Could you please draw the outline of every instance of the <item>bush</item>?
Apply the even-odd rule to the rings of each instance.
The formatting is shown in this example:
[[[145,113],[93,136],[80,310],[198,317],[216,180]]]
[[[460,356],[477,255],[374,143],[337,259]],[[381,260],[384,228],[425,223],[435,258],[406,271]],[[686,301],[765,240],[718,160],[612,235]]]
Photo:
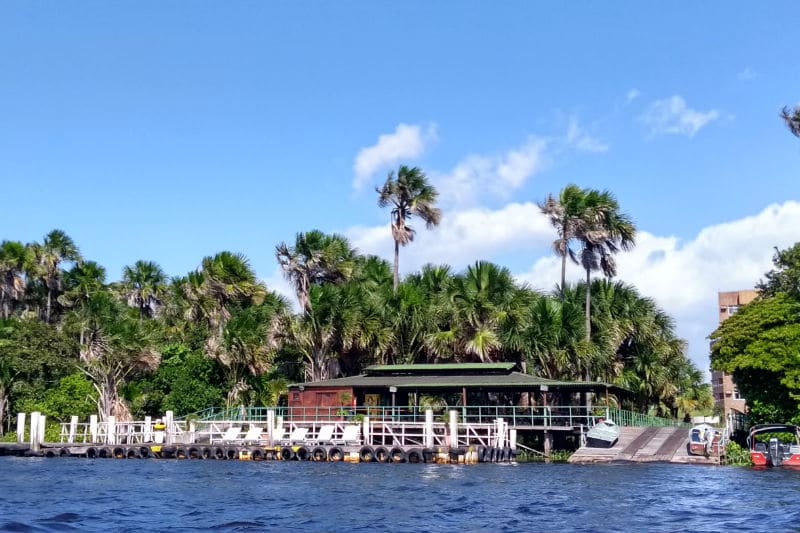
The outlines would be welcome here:
[[[749,450],[740,446],[736,442],[730,441],[726,447],[726,463],[730,465],[739,466],[752,466],[752,462]]]

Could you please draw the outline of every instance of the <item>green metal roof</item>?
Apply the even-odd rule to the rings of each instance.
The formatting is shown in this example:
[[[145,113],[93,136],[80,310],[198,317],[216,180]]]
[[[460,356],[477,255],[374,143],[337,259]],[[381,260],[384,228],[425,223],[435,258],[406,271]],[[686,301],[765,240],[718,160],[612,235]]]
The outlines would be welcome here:
[[[448,373],[451,374],[461,372],[469,373],[480,372],[494,373],[501,372],[508,373],[515,367],[515,363],[447,363],[443,364],[407,364],[385,365],[376,365],[368,366],[365,370],[366,375],[391,373],[392,374],[432,374]]]
[[[305,389],[316,388],[345,388],[384,389],[392,386],[405,390],[445,388],[458,389],[462,388],[515,389],[537,391],[544,385],[551,387],[553,391],[560,389],[605,390],[624,390],[617,386],[610,384],[598,382],[574,382],[553,380],[524,374],[517,372],[513,372],[506,374],[493,374],[485,375],[475,374],[453,375],[361,375],[328,380],[318,382],[298,383],[290,386],[297,389],[302,385]]]

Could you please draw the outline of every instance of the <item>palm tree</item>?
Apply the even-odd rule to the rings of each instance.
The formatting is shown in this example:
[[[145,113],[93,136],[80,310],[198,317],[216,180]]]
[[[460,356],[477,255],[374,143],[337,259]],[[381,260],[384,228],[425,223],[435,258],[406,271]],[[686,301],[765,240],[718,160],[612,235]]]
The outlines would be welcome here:
[[[617,271],[614,255],[621,250],[631,250],[635,244],[636,227],[628,216],[620,212],[616,198],[609,191],[585,190],[583,222],[581,229],[576,236],[581,244],[580,261],[586,272],[585,333],[587,342],[591,341],[591,297],[590,282],[591,272],[601,270],[607,278],[615,277]]]
[[[562,190],[556,199],[550,194],[545,201],[539,204],[540,211],[547,216],[551,224],[556,230],[558,238],[553,242],[553,250],[561,259],[561,273],[560,294],[563,301],[566,272],[566,264],[568,255],[576,263],[578,263],[576,252],[571,248],[570,244],[584,229],[588,220],[586,201],[587,191],[573,184],[569,184]]]
[[[47,297],[45,321],[50,323],[52,312],[52,301],[62,289],[62,273],[60,266],[62,262],[71,262],[80,263],[82,259],[79,251],[73,240],[62,230],[54,229],[45,236],[41,245],[37,244],[32,245],[37,264],[40,277],[47,288]]]
[[[404,165],[399,168],[396,177],[394,172],[390,172],[385,183],[382,188],[375,188],[378,195],[378,206],[383,207],[392,206],[391,215],[391,232],[395,244],[393,289],[396,291],[399,284],[399,248],[413,241],[415,230],[407,224],[408,220],[416,216],[426,223],[426,228],[431,229],[440,223],[442,214],[440,209],[435,206],[438,194],[435,188],[429,184],[424,173],[417,167],[410,168]]]
[[[438,312],[446,315],[442,321],[442,327],[428,336],[428,347],[437,358],[447,360],[461,360],[486,362],[499,360],[503,351],[501,336],[503,325],[515,303],[519,291],[509,270],[491,263],[479,261],[469,267],[464,274],[455,279],[447,306],[442,308]]]
[[[276,258],[286,278],[294,287],[301,308],[305,313],[309,312],[311,304],[309,294],[312,285],[326,283],[340,283],[350,279],[353,273],[356,252],[345,237],[335,234],[329,235],[317,230],[304,233],[297,233],[294,247],[282,242],[276,248]]]
[[[121,285],[125,293],[128,305],[139,309],[140,318],[148,317],[152,318],[156,313],[165,294],[167,277],[159,265],[155,262],[138,260],[133,266],[125,266],[123,270],[123,277]]]
[[[119,420],[130,420],[130,411],[120,391],[132,377],[141,372],[150,372],[160,365],[160,355],[154,347],[153,332],[145,327],[141,322],[131,318],[108,291],[99,291],[91,294],[80,309],[71,313],[80,313],[84,316],[79,320],[81,341],[80,363],[79,368],[91,381],[98,394],[98,411],[102,421],[113,415]],[[66,322],[67,329],[72,324],[69,318]]]
[[[791,133],[796,136],[800,138],[800,105],[792,109],[788,107],[784,107],[781,113],[781,117],[785,122]]]
[[[0,318],[8,318],[12,313],[14,302],[21,300],[25,290],[26,282],[24,274],[29,265],[31,258],[30,250],[20,242],[12,241],[3,241],[0,245]]]

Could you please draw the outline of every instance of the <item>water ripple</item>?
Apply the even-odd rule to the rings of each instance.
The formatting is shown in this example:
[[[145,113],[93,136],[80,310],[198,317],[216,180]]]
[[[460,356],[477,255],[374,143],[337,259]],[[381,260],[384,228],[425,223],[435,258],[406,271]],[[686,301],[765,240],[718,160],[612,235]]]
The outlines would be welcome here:
[[[800,519],[800,472],[660,464],[575,466],[569,465],[465,466],[409,465],[364,465],[212,461],[125,461],[65,459],[43,461],[0,457],[0,470],[4,475],[4,489],[0,494],[0,531],[19,532],[61,531],[104,532],[109,531],[230,532],[270,531],[368,532],[459,531],[482,532],[533,530],[562,531],[644,531],[795,530]],[[747,505],[742,504],[742,490],[746,490]]]

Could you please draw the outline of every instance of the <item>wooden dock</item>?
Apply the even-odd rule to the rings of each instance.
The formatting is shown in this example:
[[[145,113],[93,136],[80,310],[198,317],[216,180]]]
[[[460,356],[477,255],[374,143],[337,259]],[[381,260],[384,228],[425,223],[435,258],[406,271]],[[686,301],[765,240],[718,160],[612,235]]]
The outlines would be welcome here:
[[[619,439],[612,448],[600,448],[582,447],[570,457],[569,462],[575,464],[620,463],[626,463],[669,462],[674,463],[715,465],[720,464],[720,458],[715,456],[708,457],[689,455],[687,450],[688,440],[688,432],[686,428],[666,427],[662,428],[650,427],[621,427]]]

